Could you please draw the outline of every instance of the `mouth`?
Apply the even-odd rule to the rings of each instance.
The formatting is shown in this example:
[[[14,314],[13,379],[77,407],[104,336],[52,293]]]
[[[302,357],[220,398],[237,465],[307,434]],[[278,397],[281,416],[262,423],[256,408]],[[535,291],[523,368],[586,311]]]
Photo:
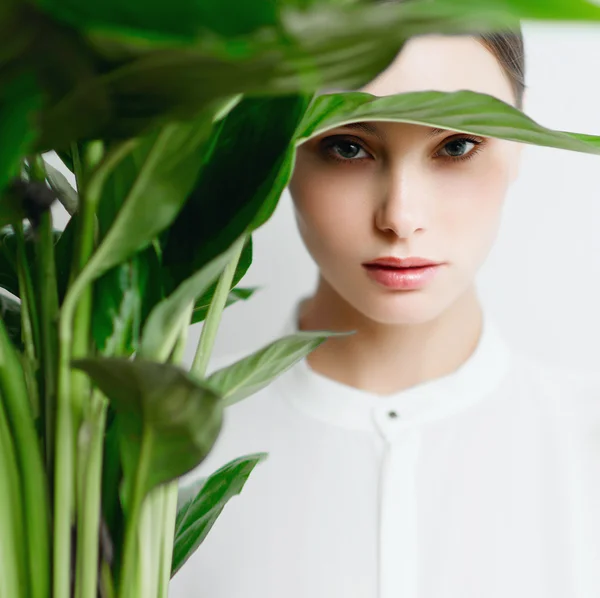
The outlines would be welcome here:
[[[402,290],[406,291],[420,289],[428,285],[435,277],[443,264],[429,262],[423,265],[413,266],[395,266],[387,264],[375,263],[363,264],[368,277],[380,286],[395,290]]]

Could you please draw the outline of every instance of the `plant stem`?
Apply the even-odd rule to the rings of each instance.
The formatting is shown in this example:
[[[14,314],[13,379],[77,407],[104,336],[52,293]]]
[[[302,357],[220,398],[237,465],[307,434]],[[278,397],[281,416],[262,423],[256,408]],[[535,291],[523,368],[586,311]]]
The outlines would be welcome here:
[[[242,235],[236,242],[236,249],[231,260],[227,265],[220,277],[203,326],[194,360],[191,368],[191,372],[200,378],[204,378],[216,337],[218,328],[236,270],[246,239],[246,235]]]
[[[100,526],[102,471],[102,465],[106,416],[108,401],[96,387],[92,395],[92,416],[87,423],[91,426],[91,434],[88,446],[82,451],[86,458],[82,459],[83,481],[81,499],[78,511],[77,575],[75,593],[76,598],[97,598],[98,572],[99,532]]]
[[[27,388],[22,367],[17,354],[9,338],[2,320],[0,318],[0,388],[9,425],[14,437],[16,457],[21,478],[25,531],[24,542],[27,547],[28,563],[28,579],[31,584],[30,598],[47,598],[49,591],[49,509],[47,488],[42,456],[35,429],[32,411],[27,392]]]
[[[22,525],[23,519],[21,483],[13,441],[3,404],[3,399],[0,394],[0,481],[0,530],[0,561],[2,565],[2,575],[0,575],[0,597],[26,598],[29,584],[26,569],[27,556],[26,554],[27,544],[24,540]]]
[[[153,439],[153,432],[145,426],[142,436],[139,457],[134,481],[129,493],[126,511],[126,526],[123,557],[122,573],[119,585],[119,598],[132,598],[137,595],[133,593],[132,588],[140,582],[136,573],[139,569],[138,535],[142,503],[144,499],[145,484],[148,474],[150,462],[150,456]]]
[[[37,310],[40,320],[40,332],[41,342],[38,346],[42,374],[41,378],[42,382],[40,393],[42,399],[45,435],[45,445],[48,479],[53,480],[54,434],[56,411],[58,337],[57,330],[59,310],[58,291],[55,267],[53,227],[52,215],[49,210],[41,215],[37,233],[38,238],[35,244],[35,253],[37,277]],[[46,173],[42,157],[38,154],[31,162],[31,175],[34,180],[45,181]]]
[[[103,598],[116,598],[111,569],[109,564],[105,561],[103,561],[101,567],[101,585],[103,594]]]
[[[21,305],[22,332],[25,349],[25,353],[34,365],[37,363],[37,353],[40,349],[40,337],[38,317],[36,306],[31,273],[27,257],[22,223],[18,222],[13,225],[16,240],[17,250],[17,272]],[[43,413],[43,405],[39,405],[39,399],[36,404],[32,405],[37,413]]]
[[[178,480],[165,485],[165,501],[163,515],[163,535],[161,545],[159,583],[159,587],[158,598],[168,598],[168,587],[171,575],[172,560],[173,552],[175,527],[177,511],[178,489]]]
[[[74,259],[69,288],[63,301],[59,324],[59,350],[55,466],[54,567],[53,598],[70,598],[71,554],[71,524],[74,518],[76,481],[75,476],[76,471],[75,462],[76,437],[81,419],[85,397],[90,389],[89,379],[80,371],[71,372],[70,362],[73,357],[85,356],[90,346],[89,325],[91,310],[91,290],[88,283],[77,277],[91,256],[94,247],[95,215],[100,196],[98,192],[87,194],[82,174],[79,154],[74,147],[73,154],[81,200],[78,227],[76,234]],[[93,146],[101,155],[101,144]]]

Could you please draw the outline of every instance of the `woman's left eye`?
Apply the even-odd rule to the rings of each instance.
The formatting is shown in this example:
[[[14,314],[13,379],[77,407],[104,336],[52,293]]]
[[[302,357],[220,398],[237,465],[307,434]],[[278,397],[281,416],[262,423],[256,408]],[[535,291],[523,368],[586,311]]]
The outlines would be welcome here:
[[[479,139],[471,137],[458,137],[460,138],[455,138],[444,144],[437,154],[452,161],[470,159],[480,150],[479,146],[484,142]]]

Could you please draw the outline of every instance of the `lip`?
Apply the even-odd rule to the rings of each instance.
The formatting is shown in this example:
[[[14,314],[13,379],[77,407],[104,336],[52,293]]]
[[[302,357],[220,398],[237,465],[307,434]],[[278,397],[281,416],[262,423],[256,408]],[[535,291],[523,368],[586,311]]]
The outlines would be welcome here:
[[[393,256],[389,256],[387,257],[382,257],[366,263],[362,265],[368,266],[371,265],[388,266],[400,268],[411,267],[417,267],[435,265],[439,265],[439,262],[420,257],[413,257],[401,258]]]
[[[416,257],[407,258],[385,257],[363,264],[367,274],[370,278],[379,284],[387,288],[399,290],[414,290],[424,287],[431,282],[444,263]]]

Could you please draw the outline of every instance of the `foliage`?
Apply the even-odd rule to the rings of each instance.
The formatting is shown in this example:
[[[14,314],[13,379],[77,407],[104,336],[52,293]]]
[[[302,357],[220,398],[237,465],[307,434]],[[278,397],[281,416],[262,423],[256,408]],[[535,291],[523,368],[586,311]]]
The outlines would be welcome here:
[[[256,393],[335,333],[325,331],[296,334],[273,342],[241,360],[207,376],[207,368],[223,308],[251,296],[256,289],[238,286],[252,261],[252,233],[268,221],[291,175],[298,145],[338,124],[364,120],[405,122],[595,154],[600,149],[599,137],[547,129],[497,98],[467,91],[448,93],[429,91],[378,98],[362,92],[319,94],[323,88],[357,89],[386,67],[410,36],[428,32],[452,33],[501,28],[521,18],[599,21],[600,8],[584,0],[541,2],[534,0],[425,0],[377,4],[363,0],[234,1],[235,8],[213,1],[174,0],[167,5],[154,1],[5,0],[0,7],[0,283],[0,527],[0,598],[96,598],[98,591],[111,598],[166,597],[169,579],[199,546],[230,498],[240,493],[253,468],[268,456],[264,453],[237,458],[212,474],[178,507],[178,478],[201,464],[219,435],[224,410]],[[193,365],[188,371],[180,365],[190,323],[204,324]],[[43,156],[53,149],[76,178],[76,190]],[[65,206],[71,218],[64,230],[55,230],[50,207],[56,199]]]

